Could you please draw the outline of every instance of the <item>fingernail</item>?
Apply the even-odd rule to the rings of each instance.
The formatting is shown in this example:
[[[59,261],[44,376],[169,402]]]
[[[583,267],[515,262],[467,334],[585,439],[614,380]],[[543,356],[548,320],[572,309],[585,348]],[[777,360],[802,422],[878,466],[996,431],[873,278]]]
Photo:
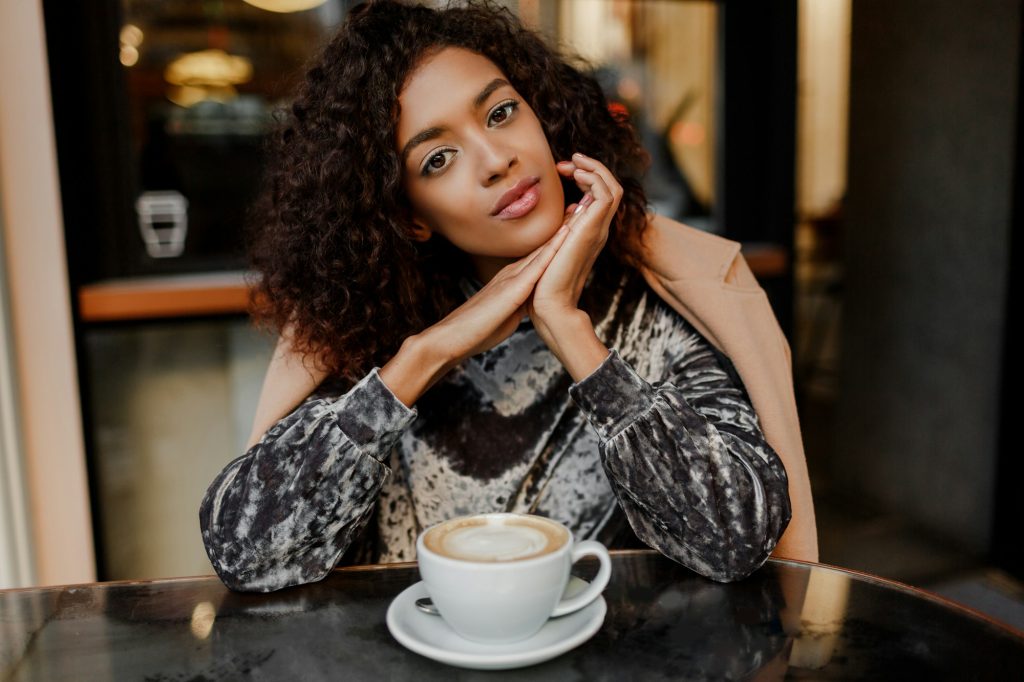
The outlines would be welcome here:
[[[576,158],[585,159],[586,157],[581,153],[577,152],[573,154],[573,157]]]
[[[590,192],[586,192],[580,201],[580,208],[588,206],[593,202],[593,196]]]
[[[575,210],[573,214],[577,214],[583,210],[586,206],[586,204],[585,204],[581,201],[580,203]]]

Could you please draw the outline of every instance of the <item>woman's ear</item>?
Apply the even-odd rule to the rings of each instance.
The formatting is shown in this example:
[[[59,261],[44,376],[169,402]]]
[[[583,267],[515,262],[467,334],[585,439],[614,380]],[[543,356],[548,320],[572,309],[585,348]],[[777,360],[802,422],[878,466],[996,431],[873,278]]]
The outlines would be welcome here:
[[[416,220],[413,220],[411,224],[412,233],[415,240],[425,242],[431,238],[432,230],[427,226]]]
[[[403,220],[407,225],[411,237],[416,241],[426,242],[430,239],[433,231],[425,222],[416,216],[412,209],[407,206],[403,206],[401,210]]]

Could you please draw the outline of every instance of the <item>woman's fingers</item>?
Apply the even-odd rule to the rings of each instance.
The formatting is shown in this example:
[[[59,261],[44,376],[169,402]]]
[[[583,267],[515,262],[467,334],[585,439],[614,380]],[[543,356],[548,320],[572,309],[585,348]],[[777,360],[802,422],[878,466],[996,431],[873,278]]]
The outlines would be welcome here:
[[[545,253],[551,256],[557,251],[568,232],[567,226],[563,224],[557,232],[544,243],[537,247],[534,251],[512,264],[509,272],[510,276],[517,276],[540,259],[544,258]]]
[[[554,256],[565,239],[569,232],[569,227],[563,224],[551,239],[546,243],[544,248],[533,258],[527,266],[526,270],[538,269],[541,273]]]
[[[542,275],[567,237],[570,231],[567,225],[563,225],[552,239],[541,252],[536,255],[525,267],[515,274],[515,278],[519,279],[521,284],[529,290],[525,292],[528,297],[535,283]]]
[[[577,184],[584,192],[591,190],[597,200],[609,202],[616,206],[623,194],[623,189],[613,174],[605,165],[598,161],[577,152],[570,161],[562,161],[555,165],[561,174],[573,177]]]
[[[590,192],[593,196],[595,201],[612,203],[614,200],[612,193],[605,180],[601,175],[594,171],[589,171],[578,167],[574,172],[573,176],[579,186],[586,192]]]
[[[609,191],[609,195],[612,199],[617,201],[622,195],[622,187],[611,171],[603,164],[596,160],[579,153],[574,154],[572,163],[577,167],[597,175],[603,180],[605,186]]]

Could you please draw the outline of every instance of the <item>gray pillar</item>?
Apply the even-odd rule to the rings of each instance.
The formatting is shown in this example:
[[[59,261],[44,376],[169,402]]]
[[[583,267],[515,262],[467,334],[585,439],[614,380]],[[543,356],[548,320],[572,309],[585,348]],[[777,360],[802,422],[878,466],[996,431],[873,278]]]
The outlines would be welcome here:
[[[941,1],[858,0],[853,4],[850,115],[850,164],[845,245],[847,278],[844,301],[838,416],[834,459],[829,464],[834,485],[903,513],[973,552],[988,549],[998,438],[999,386],[1011,212],[1020,4],[1017,0]]]

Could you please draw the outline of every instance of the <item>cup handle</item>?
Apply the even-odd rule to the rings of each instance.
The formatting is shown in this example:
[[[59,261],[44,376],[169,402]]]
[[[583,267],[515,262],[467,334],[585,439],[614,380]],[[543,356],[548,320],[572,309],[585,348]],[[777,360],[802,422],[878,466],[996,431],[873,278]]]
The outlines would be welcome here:
[[[574,564],[583,557],[589,555],[597,556],[601,565],[599,571],[589,587],[580,594],[560,601],[550,617],[558,617],[578,610],[588,605],[598,597],[608,584],[611,573],[611,560],[607,548],[600,542],[589,540],[576,543],[572,551],[571,563]]]

